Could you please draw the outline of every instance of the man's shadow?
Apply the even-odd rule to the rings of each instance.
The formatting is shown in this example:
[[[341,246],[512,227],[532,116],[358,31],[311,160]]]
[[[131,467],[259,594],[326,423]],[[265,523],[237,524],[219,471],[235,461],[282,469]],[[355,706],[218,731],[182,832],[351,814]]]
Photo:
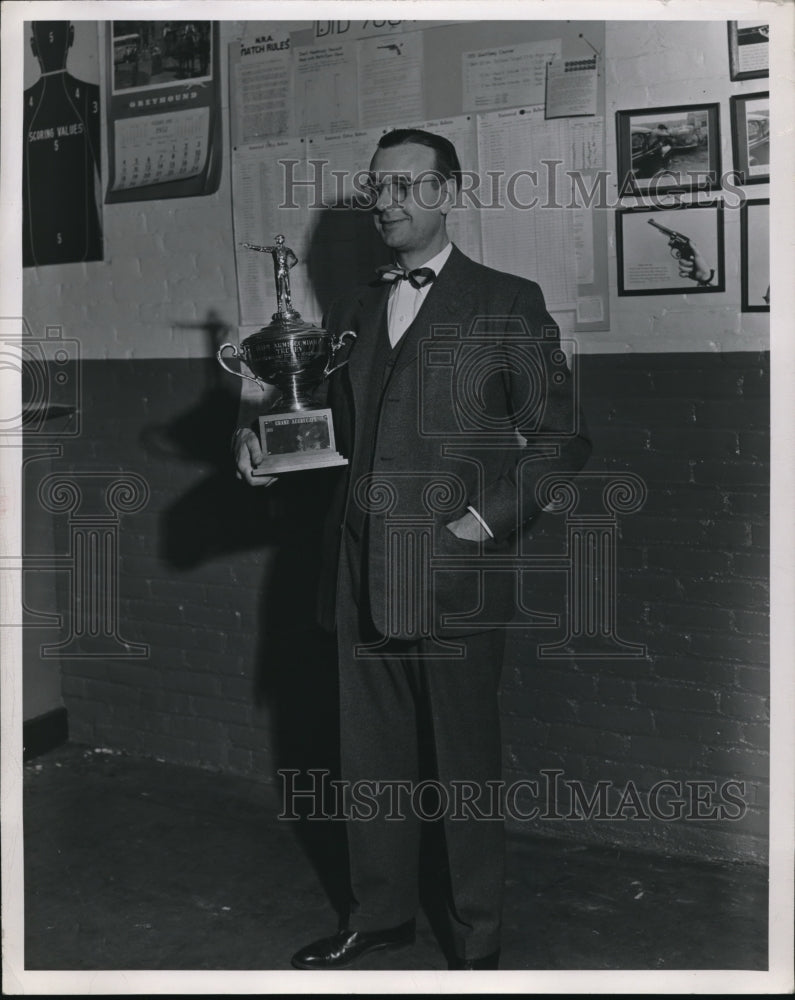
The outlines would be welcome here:
[[[144,451],[153,458],[177,463],[210,465],[212,472],[172,503],[163,513],[159,541],[159,555],[176,571],[193,569],[217,557],[266,545],[273,533],[263,515],[262,497],[258,491],[247,489],[235,478],[229,443],[237,420],[239,394],[233,379],[224,374],[213,357],[187,361],[182,378],[201,388],[199,398],[190,408],[164,423],[146,425],[141,431],[140,442]],[[212,354],[228,336],[229,329],[212,311],[201,324],[181,324],[198,330],[207,338]]]
[[[334,300],[351,292],[354,288],[369,283],[375,276],[375,267],[391,260],[389,253],[377,235],[371,213],[362,208],[350,207],[341,204],[321,210],[314,217],[314,225],[308,245],[306,265],[309,280],[324,316]]]
[[[190,384],[202,387],[195,404],[166,422],[142,429],[141,446],[152,457],[173,462],[209,465],[212,471],[170,504],[162,513],[158,540],[159,556],[176,573],[188,571],[234,554],[262,550],[265,569],[259,594],[258,635],[253,655],[252,703],[269,711],[274,782],[281,788],[280,770],[299,770],[295,785],[304,788],[312,770],[339,777],[336,652],[333,639],[314,625],[324,518],[337,469],[317,470],[281,475],[276,486],[253,488],[235,478],[230,443],[237,422],[239,394],[234,380],[210,357],[188,363]],[[346,879],[343,825],[309,820],[312,809],[306,799],[297,799],[294,807],[300,818],[292,826],[335,907],[341,907]],[[211,313],[199,327],[213,356],[223,341],[231,339],[228,327]],[[263,396],[263,410],[267,410],[269,397]]]

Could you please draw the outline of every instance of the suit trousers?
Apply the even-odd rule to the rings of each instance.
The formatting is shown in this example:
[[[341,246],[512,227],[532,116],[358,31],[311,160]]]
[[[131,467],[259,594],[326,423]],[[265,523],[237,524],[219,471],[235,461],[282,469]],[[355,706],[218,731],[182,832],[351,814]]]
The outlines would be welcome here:
[[[504,879],[504,828],[496,804],[500,799],[494,785],[502,776],[498,692],[504,649],[504,630],[491,630],[451,640],[464,645],[465,655],[457,659],[428,658],[428,640],[382,642],[370,623],[366,590],[361,584],[363,543],[351,530],[344,531],[337,608],[340,697],[341,769],[344,782],[366,790],[369,805],[346,822],[352,897],[347,925],[351,930],[372,931],[396,926],[415,916],[419,901],[418,880],[421,821],[442,814],[450,879],[449,909],[456,952],[462,958],[479,958],[498,949]],[[460,806],[462,797],[475,796],[483,818]],[[354,648],[361,643],[379,647],[362,657]],[[413,792],[424,778],[428,797]]]

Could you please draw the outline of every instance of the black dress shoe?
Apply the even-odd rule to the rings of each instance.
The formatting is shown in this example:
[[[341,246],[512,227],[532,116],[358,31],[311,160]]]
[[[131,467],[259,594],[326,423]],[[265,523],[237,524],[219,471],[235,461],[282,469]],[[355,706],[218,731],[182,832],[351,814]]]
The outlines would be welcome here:
[[[471,959],[456,958],[450,964],[450,970],[497,970],[499,966],[500,951],[499,949],[494,952],[481,958]]]
[[[293,967],[301,969],[335,969],[346,968],[368,952],[383,949],[392,950],[411,944],[415,938],[415,922],[413,919],[396,927],[374,932],[341,930],[336,935],[318,940],[301,949],[291,959]]]

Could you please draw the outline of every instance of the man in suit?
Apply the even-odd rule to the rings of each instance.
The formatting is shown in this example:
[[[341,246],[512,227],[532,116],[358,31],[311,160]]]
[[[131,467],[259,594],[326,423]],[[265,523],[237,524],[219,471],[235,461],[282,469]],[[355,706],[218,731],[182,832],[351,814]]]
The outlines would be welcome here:
[[[371,808],[347,823],[351,903],[338,933],[302,948],[292,959],[297,968],[342,969],[374,949],[399,947],[412,942],[418,899],[417,873],[422,806],[412,793],[430,766],[441,805],[449,872],[449,910],[456,952],[451,968],[497,969],[505,851],[499,809],[483,819],[486,797],[501,773],[498,691],[506,622],[511,619],[517,582],[509,573],[484,575],[477,566],[480,557],[515,552],[520,533],[541,511],[534,487],[545,474],[576,471],[586,462],[590,446],[578,416],[571,374],[537,284],[475,264],[450,243],[445,223],[455,199],[460,167],[454,147],[443,137],[418,130],[396,130],[383,136],[370,165],[369,186],[375,228],[394,256],[395,267],[332,306],[324,325],[335,335],[351,329],[357,335],[344,368],[329,379],[328,394],[340,451],[349,458],[327,520],[320,597],[320,623],[336,631],[339,660],[342,779],[355,788],[366,788]],[[252,470],[262,457],[253,431],[241,427],[234,437],[238,476],[253,483]],[[450,805],[463,787],[478,791],[480,815]]]

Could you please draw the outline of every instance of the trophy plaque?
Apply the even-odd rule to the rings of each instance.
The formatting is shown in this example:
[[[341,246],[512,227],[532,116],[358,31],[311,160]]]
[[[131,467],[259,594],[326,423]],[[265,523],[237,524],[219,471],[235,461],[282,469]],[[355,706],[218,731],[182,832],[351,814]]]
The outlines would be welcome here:
[[[336,451],[331,409],[317,407],[314,394],[321,382],[347,363],[334,364],[336,355],[347,339],[357,337],[353,331],[346,331],[336,338],[321,328],[304,321],[292,305],[289,270],[299,261],[293,251],[286,246],[284,235],[277,235],[273,246],[241,244],[251,250],[270,253],[273,258],[278,307],[269,324],[244,340],[239,346],[225,342],[215,355],[222,367],[233,375],[253,381],[264,391],[267,384],[280,390],[268,412],[258,418],[263,460],[252,474],[262,476],[313,468],[344,465],[349,461]],[[228,367],[227,358],[242,362],[253,374]]]

